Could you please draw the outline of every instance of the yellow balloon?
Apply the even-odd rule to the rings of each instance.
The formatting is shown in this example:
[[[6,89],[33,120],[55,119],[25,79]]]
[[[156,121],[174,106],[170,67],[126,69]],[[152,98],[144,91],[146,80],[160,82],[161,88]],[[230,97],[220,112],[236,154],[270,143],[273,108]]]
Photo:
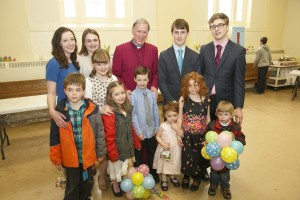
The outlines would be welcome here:
[[[134,184],[134,185],[138,186],[142,184],[143,183],[144,177],[142,173],[140,172],[135,172],[132,176],[132,181]]]
[[[201,156],[202,154],[203,158],[210,160],[212,158],[207,154],[206,150],[206,146],[204,146],[201,151]]]
[[[238,154],[237,153],[235,149],[231,147],[226,147],[222,149],[221,152],[221,158],[227,163],[232,163],[236,161],[237,159]]]
[[[144,199],[148,199],[150,196],[150,190],[145,190],[144,194],[142,198]]]

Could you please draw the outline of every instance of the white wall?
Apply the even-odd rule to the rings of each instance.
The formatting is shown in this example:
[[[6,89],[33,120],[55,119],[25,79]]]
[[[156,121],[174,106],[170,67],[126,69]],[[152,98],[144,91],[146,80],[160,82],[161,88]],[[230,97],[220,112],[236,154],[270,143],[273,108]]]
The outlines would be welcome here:
[[[25,60],[48,59],[51,57],[51,40],[54,32],[58,27],[63,25],[60,7],[61,0],[10,0],[8,1],[0,0],[0,22],[1,26],[0,49],[0,56],[10,56],[15,57],[19,60]],[[149,35],[148,42],[158,46],[159,51],[166,49],[172,44],[170,29],[172,22],[177,18],[184,18],[190,23],[190,34],[187,41],[188,46],[194,48],[195,44],[204,44],[210,42],[212,39],[207,23],[207,4],[205,0],[185,0],[184,3],[180,0],[132,0],[133,4],[132,20],[143,17],[150,22],[151,30]],[[300,57],[299,53],[300,51],[297,39],[300,27],[298,26],[297,15],[300,9],[300,0],[252,0],[252,4],[251,23],[246,27],[245,38],[245,46],[254,46],[255,50],[259,45],[259,39],[263,36],[267,36],[269,40],[268,44],[272,50],[283,50],[290,56]],[[90,27],[96,29],[100,34],[102,46],[111,46],[111,53],[113,53],[116,45],[129,41],[131,37],[131,24],[122,28],[110,27]],[[73,28],[76,35],[79,49],[81,46],[81,35],[85,27]],[[27,73],[16,73],[16,78],[22,80],[31,76],[32,72]],[[2,81],[5,75],[2,70],[0,73],[0,81]],[[253,56],[247,56],[247,62],[251,62]],[[44,73],[39,76],[44,77]]]

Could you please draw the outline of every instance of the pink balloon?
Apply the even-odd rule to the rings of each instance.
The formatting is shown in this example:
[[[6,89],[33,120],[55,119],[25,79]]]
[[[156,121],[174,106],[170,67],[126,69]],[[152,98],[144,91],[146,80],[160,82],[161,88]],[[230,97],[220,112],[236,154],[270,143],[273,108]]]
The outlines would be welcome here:
[[[210,161],[211,167],[215,170],[221,170],[225,167],[225,163],[220,156],[216,156],[218,157],[213,157]]]
[[[132,191],[128,192],[126,192],[126,197],[128,200],[132,200],[136,198],[134,197]]]
[[[128,169],[127,176],[127,178],[131,179],[133,174],[138,171],[132,166]]]
[[[137,171],[142,173],[145,178],[149,173],[149,167],[147,166],[148,165],[142,164],[138,167]]]
[[[232,141],[232,135],[231,133],[227,131],[224,131],[222,132],[218,135],[217,142],[222,148],[230,146],[230,145]]]

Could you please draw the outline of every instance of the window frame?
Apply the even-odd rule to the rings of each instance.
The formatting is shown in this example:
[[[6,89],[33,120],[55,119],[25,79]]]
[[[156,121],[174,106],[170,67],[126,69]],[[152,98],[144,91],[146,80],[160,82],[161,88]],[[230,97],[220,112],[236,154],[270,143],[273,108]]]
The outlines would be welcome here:
[[[249,18],[251,14],[252,0],[243,0],[243,6],[242,21],[238,21],[236,20],[237,10],[237,0],[231,0],[232,4],[231,10],[231,14],[229,15],[228,15],[230,22],[230,26],[241,26],[248,27],[249,25]],[[207,0],[213,2],[213,13],[218,13],[220,9],[220,1],[223,1],[221,0]],[[208,16],[208,21],[209,19],[212,16]],[[208,4],[209,6],[209,3]],[[208,13],[209,15],[209,12]]]
[[[98,26],[115,27],[119,27],[130,26],[132,22],[132,0],[124,0],[125,8],[125,17],[123,18],[117,18],[115,14],[116,11],[115,0],[106,0],[106,17],[87,17],[86,15],[86,11],[85,0],[75,0],[75,7],[76,17],[66,17],[65,15],[64,4],[64,0],[60,2],[61,12],[61,19],[62,23],[75,26],[80,26],[84,24],[91,26]]]

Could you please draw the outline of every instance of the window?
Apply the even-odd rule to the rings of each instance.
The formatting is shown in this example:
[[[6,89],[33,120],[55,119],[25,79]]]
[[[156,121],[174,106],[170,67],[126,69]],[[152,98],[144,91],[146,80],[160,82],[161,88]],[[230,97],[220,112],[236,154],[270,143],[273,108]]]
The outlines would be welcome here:
[[[246,26],[248,22],[247,20],[247,16],[250,16],[252,0],[208,0],[208,19],[214,14],[212,13],[220,12],[225,13],[229,18],[232,25]]]
[[[114,25],[114,23],[119,25],[122,24],[130,24],[132,20],[130,14],[132,10],[131,1],[133,0],[63,0],[63,5],[64,9],[63,20],[66,23],[86,24],[90,23],[97,24],[109,24]]]

